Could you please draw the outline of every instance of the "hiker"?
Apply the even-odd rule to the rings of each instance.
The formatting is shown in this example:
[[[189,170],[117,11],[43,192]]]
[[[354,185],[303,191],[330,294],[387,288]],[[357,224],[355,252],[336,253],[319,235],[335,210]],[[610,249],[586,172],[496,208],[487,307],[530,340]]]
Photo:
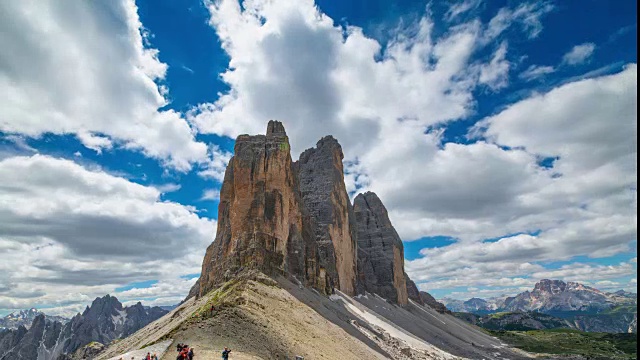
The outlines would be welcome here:
[[[155,353],[153,354],[151,359],[154,360],[158,360],[158,358],[156,354]]]
[[[193,348],[190,348],[188,352],[188,360],[193,360],[194,354]]]
[[[189,349],[188,345],[185,344],[182,349],[179,355],[179,359],[183,360],[187,360],[188,359],[188,355]]]
[[[226,347],[225,347],[223,352],[222,353],[222,359],[227,360],[229,359],[229,355],[231,351],[231,350]]]
[[[179,343],[177,346],[177,349],[178,355],[176,358],[176,360],[183,360],[183,352],[186,347],[186,344]]]
[[[210,314],[210,316],[213,316],[215,309],[214,305],[211,305]]]
[[[151,354],[148,352],[145,358],[145,360],[151,360]]]

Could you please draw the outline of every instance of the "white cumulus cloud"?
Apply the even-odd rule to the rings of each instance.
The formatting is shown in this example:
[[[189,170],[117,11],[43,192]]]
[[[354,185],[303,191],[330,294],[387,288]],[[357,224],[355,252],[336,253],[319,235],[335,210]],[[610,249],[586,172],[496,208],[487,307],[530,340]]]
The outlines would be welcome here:
[[[171,110],[157,110],[168,103],[164,96],[166,89],[157,85],[165,76],[167,65],[159,60],[159,51],[145,46],[146,32],[139,19],[134,0],[124,0],[101,2],[63,2],[47,0],[39,1],[28,0],[0,2],[0,44],[3,50],[0,54],[0,131],[38,137],[45,133],[62,134],[75,134],[84,145],[99,152],[115,145],[140,151],[181,171],[189,170],[192,163],[207,160],[206,145],[195,140],[192,129],[180,114]]]
[[[137,281],[150,280],[180,284],[181,292],[186,287],[178,276],[199,273],[204,250],[215,236],[215,221],[201,218],[188,207],[160,199],[161,190],[140,185],[98,170],[89,170],[71,161],[41,155],[9,157],[0,161],[0,245],[4,259],[0,265],[0,282],[3,286],[0,295],[0,309],[18,309],[30,306],[45,306],[61,307],[60,311],[83,306],[95,297],[114,292],[115,288]]]

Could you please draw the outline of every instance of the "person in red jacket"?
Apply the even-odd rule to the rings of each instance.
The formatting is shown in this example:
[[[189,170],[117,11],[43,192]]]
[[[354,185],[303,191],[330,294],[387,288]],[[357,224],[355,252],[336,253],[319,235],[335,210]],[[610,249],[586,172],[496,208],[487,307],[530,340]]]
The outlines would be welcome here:
[[[188,360],[189,348],[188,346],[184,346],[181,352],[180,351],[180,356],[179,358],[183,360]]]

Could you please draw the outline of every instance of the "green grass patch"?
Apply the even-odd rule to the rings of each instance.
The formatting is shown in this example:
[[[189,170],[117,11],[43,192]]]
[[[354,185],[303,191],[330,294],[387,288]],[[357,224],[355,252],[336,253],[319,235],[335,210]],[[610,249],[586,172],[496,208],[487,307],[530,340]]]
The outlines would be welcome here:
[[[513,312],[496,312],[498,313],[490,314],[489,316],[490,318],[495,319],[499,319],[509,315],[514,314]]]
[[[196,310],[182,322],[176,325],[173,329],[163,336],[154,341],[147,343],[142,346],[144,348],[165,340],[173,338],[177,332],[187,326],[214,316],[216,315],[211,313],[211,307],[212,305],[219,310],[225,307],[237,305],[235,302],[242,289],[247,280],[243,278],[237,278],[226,282],[219,287],[210,291],[209,293],[205,295],[207,299],[206,303],[201,306]]]
[[[637,312],[637,306],[633,305],[620,305],[613,307],[603,312],[605,314],[615,314],[628,313],[632,314]]]
[[[548,330],[514,331],[491,331],[491,334],[516,347],[529,352],[563,355],[581,355],[590,359],[603,359],[618,360],[637,359],[637,334],[629,334],[590,333],[568,329],[552,329]]]

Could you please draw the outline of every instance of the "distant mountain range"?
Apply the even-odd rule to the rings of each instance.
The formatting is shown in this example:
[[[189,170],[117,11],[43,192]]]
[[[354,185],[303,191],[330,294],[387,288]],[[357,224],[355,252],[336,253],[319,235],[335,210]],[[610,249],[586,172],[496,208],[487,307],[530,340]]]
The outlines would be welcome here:
[[[21,325],[28,329],[31,325],[34,319],[39,315],[44,313],[34,308],[30,308],[32,309],[22,310],[17,313],[12,313],[0,319],[0,330],[7,329],[18,329]],[[62,323],[66,323],[69,319],[64,317],[47,315],[47,319],[53,321],[57,321]]]
[[[66,354],[71,354],[83,346],[96,342],[106,345],[113,340],[126,337],[169,312],[158,307],[146,308],[139,302],[132,306],[124,307],[115,297],[107,295],[101,298],[96,298],[91,305],[86,307],[84,312],[63,323],[59,318],[48,316],[34,309],[12,316],[11,319],[22,317],[26,320],[29,316],[34,315],[30,326],[20,325],[16,328],[0,330],[0,360],[57,360],[66,359]]]
[[[558,280],[549,280],[545,279],[537,283],[532,291],[526,291],[512,297],[496,297],[487,299],[473,298],[465,301],[445,298],[440,300],[450,311],[483,315],[503,313],[499,322],[495,316],[481,317],[474,317],[472,321],[481,325],[503,323],[515,328],[526,326],[524,322],[532,323],[532,317],[542,318],[540,315],[523,315],[523,313],[532,312],[549,315],[554,318],[543,318],[550,324],[559,324],[567,321],[566,327],[585,331],[604,332],[637,332],[637,305],[636,294],[621,290],[613,293],[606,292],[575,282],[565,282]],[[503,327],[495,329],[509,330]],[[546,326],[536,328],[550,328]]]

